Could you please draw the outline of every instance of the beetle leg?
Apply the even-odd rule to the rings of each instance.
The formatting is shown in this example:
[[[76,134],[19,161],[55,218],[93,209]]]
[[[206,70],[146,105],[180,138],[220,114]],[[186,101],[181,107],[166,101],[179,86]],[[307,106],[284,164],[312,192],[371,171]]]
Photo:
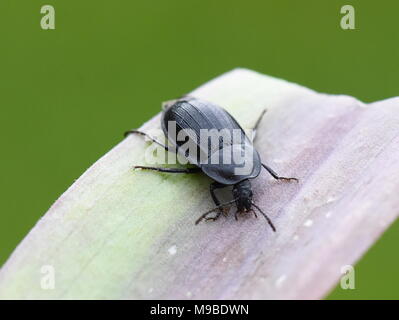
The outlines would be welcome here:
[[[134,166],[133,169],[140,169],[151,170],[160,172],[173,173],[196,173],[201,172],[201,169],[199,167],[185,168],[168,168],[156,167],[138,166]]]
[[[220,202],[215,193],[215,190],[218,189],[222,188],[227,187],[226,185],[216,182],[214,182],[210,184],[210,193],[215,204],[218,206],[220,205]]]
[[[148,134],[142,131],[132,129],[134,130],[125,131],[124,136],[126,137],[130,134],[138,134],[144,136],[145,136],[155,143],[159,145],[165,149],[166,151],[170,151],[168,147],[160,142],[156,139]]]
[[[260,123],[263,118],[264,115],[267,111],[267,109],[264,109],[261,114],[258,118],[253,128],[252,129],[252,137],[250,137],[252,140],[253,141],[255,140],[258,127],[259,127]]]
[[[166,101],[162,102],[162,112],[164,112],[171,106],[175,103],[180,100],[190,100],[195,99],[194,97],[189,95],[190,94],[186,94],[179,97],[179,98]]]
[[[208,215],[214,211],[216,210],[213,210],[215,209],[211,210],[203,214],[197,219],[195,223],[196,225],[204,219],[207,220],[216,220],[220,215],[218,211],[216,215],[216,216],[212,218],[211,216],[211,218],[207,218]]]
[[[195,223],[196,225],[209,215],[211,213],[218,209],[218,208],[226,206],[235,202],[236,201],[235,199],[230,201],[229,201],[222,204],[204,213],[197,219]]]
[[[226,185],[219,183],[215,181],[210,186],[210,193],[213,200],[216,206],[218,206],[220,205],[220,201],[217,197],[214,190],[222,188],[227,187]],[[227,208],[219,208],[218,213],[223,213],[225,216],[227,212],[226,211]]]
[[[296,178],[290,177],[282,177],[278,176],[276,172],[266,165],[262,163],[263,168],[265,168],[273,177],[274,178],[278,180],[283,180],[290,181],[292,180],[298,182],[300,181]]]
[[[217,211],[215,216],[213,217],[206,217],[205,220],[210,221],[216,221],[220,216],[222,212],[222,210],[218,210],[220,211]]]
[[[256,122],[253,129],[254,130],[256,131],[257,130],[260,123],[263,118],[264,115],[267,111],[267,109],[264,109],[259,117]]]
[[[239,212],[237,209],[234,215],[236,222],[238,220],[238,216]]]

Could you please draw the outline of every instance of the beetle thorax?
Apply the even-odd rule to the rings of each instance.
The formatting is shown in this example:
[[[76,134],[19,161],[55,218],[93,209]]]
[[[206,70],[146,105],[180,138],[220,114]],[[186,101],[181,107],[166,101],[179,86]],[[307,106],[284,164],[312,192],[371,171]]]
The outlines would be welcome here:
[[[251,184],[249,180],[244,180],[234,185],[233,190],[233,195],[236,200],[236,202],[237,208],[239,212],[246,212],[251,210],[252,198],[253,196]]]

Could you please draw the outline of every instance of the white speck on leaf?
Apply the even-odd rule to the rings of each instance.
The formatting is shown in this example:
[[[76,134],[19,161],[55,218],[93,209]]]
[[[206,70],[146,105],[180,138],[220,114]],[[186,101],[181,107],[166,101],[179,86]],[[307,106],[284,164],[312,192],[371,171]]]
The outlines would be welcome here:
[[[330,203],[335,201],[336,199],[334,197],[330,197],[327,199],[327,203]]]
[[[307,219],[303,225],[306,227],[311,227],[313,224],[313,220],[309,219],[308,220]]]
[[[280,288],[285,280],[286,280],[287,276],[285,275],[283,275],[279,277],[275,282],[275,286],[278,288]]]
[[[176,245],[171,246],[168,250],[169,254],[171,255],[175,255],[177,253],[177,249]]]

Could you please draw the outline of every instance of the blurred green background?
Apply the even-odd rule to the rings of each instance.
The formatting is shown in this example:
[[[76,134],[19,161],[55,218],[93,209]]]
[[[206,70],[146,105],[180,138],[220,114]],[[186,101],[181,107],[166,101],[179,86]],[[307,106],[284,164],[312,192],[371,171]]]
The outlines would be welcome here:
[[[399,1],[279,0],[270,1],[180,0],[126,1],[116,0],[48,0],[44,1],[0,0],[0,43],[1,169],[0,264],[4,263],[12,251],[56,199],[95,161],[121,140],[121,133],[128,128],[138,127],[160,110],[160,102],[184,94],[217,75],[239,66],[289,80],[323,92],[349,94],[367,102],[398,95],[398,58],[399,54],[398,21]],[[399,222],[396,222],[356,266],[356,290],[343,290],[338,287],[328,297],[337,299],[356,298],[399,299],[399,260],[396,249],[399,238]],[[56,12],[56,30],[41,30],[40,25],[40,7],[45,4],[54,5]],[[356,9],[356,30],[341,30],[340,25],[340,7],[351,3]]]

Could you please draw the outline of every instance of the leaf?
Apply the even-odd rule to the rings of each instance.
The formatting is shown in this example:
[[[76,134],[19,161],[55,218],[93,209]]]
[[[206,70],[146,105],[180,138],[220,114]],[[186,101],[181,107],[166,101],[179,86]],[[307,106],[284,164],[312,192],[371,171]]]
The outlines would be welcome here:
[[[300,178],[299,184],[276,181],[264,171],[252,182],[255,202],[271,217],[278,230],[274,234],[263,219],[242,215],[236,222],[232,214],[215,222],[194,223],[198,216],[213,206],[209,193],[210,179],[203,175],[178,175],[132,170],[133,165],[143,164],[147,144],[141,136],[129,136],[87,170],[56,202],[19,245],[0,272],[0,298],[33,299],[256,299],[316,299],[324,297],[341,276],[341,266],[354,264],[399,214],[399,198],[396,193],[399,188],[399,98],[394,98],[367,105],[349,96],[320,94],[301,86],[243,69],[236,69],[221,76],[194,91],[192,95],[217,103],[230,111],[245,128],[252,127],[263,108],[268,109],[258,131],[255,144],[265,162],[281,175]],[[142,126],[143,131],[159,127],[159,115]],[[48,265],[54,272],[54,289],[45,285],[49,276]]]

